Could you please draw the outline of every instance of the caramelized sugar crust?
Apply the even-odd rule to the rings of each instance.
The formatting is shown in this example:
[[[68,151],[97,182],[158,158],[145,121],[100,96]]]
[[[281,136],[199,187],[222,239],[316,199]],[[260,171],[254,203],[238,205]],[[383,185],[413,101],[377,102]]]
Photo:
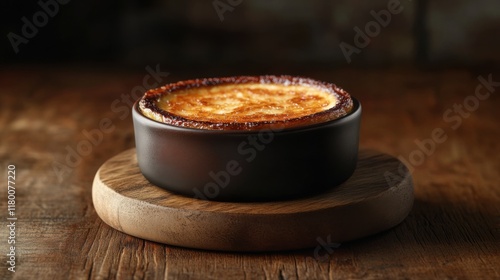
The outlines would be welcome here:
[[[352,110],[353,103],[348,93],[334,85],[306,78],[287,76],[239,76],[237,77],[213,78],[189,80],[166,85],[160,88],[148,90],[139,103],[139,110],[148,118],[171,125],[208,130],[256,130],[268,128],[292,128],[321,123],[336,119],[346,115]]]

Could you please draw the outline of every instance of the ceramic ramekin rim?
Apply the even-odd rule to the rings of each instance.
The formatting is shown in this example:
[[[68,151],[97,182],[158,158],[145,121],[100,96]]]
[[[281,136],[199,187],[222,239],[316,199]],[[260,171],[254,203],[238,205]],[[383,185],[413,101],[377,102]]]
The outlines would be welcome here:
[[[141,113],[138,107],[139,107],[140,98],[132,105],[132,118],[145,123],[149,126],[155,127],[160,129],[171,130],[178,132],[183,132],[193,134],[202,134],[225,135],[255,135],[264,129],[251,131],[247,130],[219,130],[199,129],[188,127],[177,126],[157,121],[147,117]],[[361,103],[355,98],[351,96],[353,103],[352,110],[347,114],[339,118],[325,122],[303,126],[286,128],[276,129],[275,133],[291,133],[302,132],[324,128],[332,126],[340,125],[344,123],[360,117],[362,109]]]

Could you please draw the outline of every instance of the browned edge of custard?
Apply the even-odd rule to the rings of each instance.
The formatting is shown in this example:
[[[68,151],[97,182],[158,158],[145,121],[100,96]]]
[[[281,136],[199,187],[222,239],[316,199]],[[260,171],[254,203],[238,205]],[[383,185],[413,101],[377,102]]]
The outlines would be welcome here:
[[[139,102],[138,107],[139,111],[146,117],[143,111],[148,110],[164,123],[174,126],[206,130],[221,130],[252,131],[264,129],[277,128],[284,129],[291,128],[295,128],[322,123],[337,119],[346,115],[353,109],[353,103],[352,99],[348,93],[334,84],[303,77],[283,75],[278,76],[270,75],[262,76],[243,76],[212,78],[194,79],[168,84],[159,88],[148,90]],[[173,93],[177,91],[196,88],[230,84],[249,84],[247,83],[270,84],[293,85],[299,85],[315,87],[335,95],[337,99],[335,106],[326,110],[300,117],[283,120],[247,122],[211,122],[185,118],[166,111],[158,107],[157,103],[161,96]]]

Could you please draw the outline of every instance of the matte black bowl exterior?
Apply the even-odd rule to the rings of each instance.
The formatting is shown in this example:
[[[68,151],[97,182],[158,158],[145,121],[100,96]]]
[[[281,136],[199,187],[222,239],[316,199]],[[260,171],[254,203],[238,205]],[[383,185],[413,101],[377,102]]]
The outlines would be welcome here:
[[[353,109],[348,115],[329,122],[298,128],[252,131],[237,131],[203,130],[173,126],[157,122],[142,115],[138,110],[137,102],[132,109],[138,162],[141,172],[152,183],[167,190],[197,198],[224,201],[259,201],[280,200],[315,193],[336,186],[348,179],[354,171],[357,161],[361,107],[360,103],[353,97]]]

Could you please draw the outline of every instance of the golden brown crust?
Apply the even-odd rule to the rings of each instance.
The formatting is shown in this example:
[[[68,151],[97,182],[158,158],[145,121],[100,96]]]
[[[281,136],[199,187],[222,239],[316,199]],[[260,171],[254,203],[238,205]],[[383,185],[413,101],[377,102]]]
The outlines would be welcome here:
[[[244,76],[215,78],[197,79],[177,82],[147,91],[143,97],[139,102],[139,110],[146,116],[157,121],[176,126],[208,130],[226,130],[249,131],[276,127],[283,128],[292,128],[322,123],[339,118],[346,115],[352,110],[353,102],[349,94],[342,89],[333,84],[323,82],[307,78],[288,76]],[[206,87],[231,84],[249,84],[251,83],[265,84],[294,85],[301,85],[315,87],[334,95],[337,100],[335,106],[323,111],[308,115],[294,118],[265,121],[248,121],[248,119],[241,118],[242,121],[235,120],[230,122],[202,121],[194,119],[190,119],[177,115],[162,109],[158,106],[158,102],[162,96],[193,88]]]

